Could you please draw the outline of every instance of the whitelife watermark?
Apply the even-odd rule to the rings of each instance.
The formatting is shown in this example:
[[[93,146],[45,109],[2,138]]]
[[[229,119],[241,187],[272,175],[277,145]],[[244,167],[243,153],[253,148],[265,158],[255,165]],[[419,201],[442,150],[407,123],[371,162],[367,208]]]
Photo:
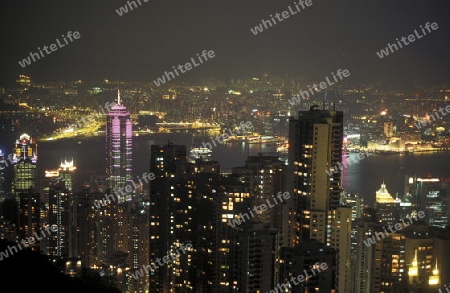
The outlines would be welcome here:
[[[69,43],[66,38],[66,37],[72,42],[77,39],[81,38],[80,32],[76,31],[72,33],[72,31],[68,31],[66,35],[62,35],[65,44],[61,44],[61,43],[58,37],[56,40],[56,44],[57,42],[58,46],[54,43],[49,46],[44,45],[42,50],[39,46],[38,49],[39,53],[31,52],[30,52],[29,56],[21,61],[18,62],[21,67],[23,68],[32,63],[31,60],[34,62],[46,56],[42,51],[43,49],[47,55],[51,54],[51,53],[56,51],[59,48],[61,48],[69,44]]]
[[[345,69],[344,70],[340,69],[339,69],[335,76],[334,72],[331,72],[334,82],[331,82],[327,75],[326,79],[325,77],[326,81],[327,82],[323,81],[318,84],[313,84],[312,86],[308,85],[309,92],[300,90],[298,94],[287,101],[291,104],[290,105],[294,106],[296,104],[300,103],[301,100],[300,97],[301,96],[303,100],[312,96],[317,92],[318,93],[322,90],[324,90],[336,83],[343,80],[343,78],[350,76],[350,74],[349,70]],[[337,79],[336,75],[341,79]]]
[[[179,64],[177,68],[182,72],[180,73],[185,73],[193,68],[192,66],[193,64],[195,68],[201,64],[205,61],[205,62],[209,60],[208,58],[212,59],[216,56],[213,50],[209,50],[208,53],[205,49],[200,56],[197,52],[197,58],[200,63],[200,64],[196,63],[194,57],[191,58],[192,63],[188,62],[187,63],[183,65]],[[176,73],[176,76],[180,76],[175,66],[171,66],[173,67],[175,74],[172,71],[167,72],[166,70],[162,76],[157,78],[157,80],[153,80],[154,84],[159,87],[162,84],[164,84],[172,79],[174,79]],[[167,82],[166,80],[167,77]]]
[[[9,257],[16,253],[24,248],[29,248],[27,247],[31,246],[36,243],[36,240],[39,241],[51,235],[51,232],[57,232],[59,228],[55,224],[50,227],[49,229],[50,225],[45,225],[44,227],[47,234],[43,231],[43,228],[40,228],[40,233],[42,237],[39,237],[37,233],[36,232],[32,233],[36,236],[31,236],[26,239],[22,239],[21,241],[16,244],[18,245],[10,246],[8,245],[6,250],[0,252],[0,261]]]
[[[346,168],[354,163],[356,163],[374,154],[370,152],[361,152],[356,156],[351,156],[342,162],[339,162],[332,167],[328,170],[324,171],[330,176],[334,173],[338,173],[338,170],[343,171],[344,168]]]
[[[392,234],[397,232],[408,226],[413,223],[413,218],[415,221],[419,221],[417,217],[413,217],[407,216],[406,218],[408,219],[409,223],[405,223],[405,219],[401,219],[401,223],[395,223],[394,226],[390,225],[388,227],[389,230]],[[366,246],[369,247],[374,244],[375,244],[377,240],[379,241],[381,240],[380,235],[384,239],[389,236],[389,234],[386,229],[385,227],[384,229],[384,233],[382,232],[376,232],[374,233],[375,235],[363,241]],[[424,218],[425,216],[425,212],[421,211],[420,210],[417,214],[420,219]]]
[[[180,244],[180,247],[177,247],[174,252],[170,253],[162,258],[156,258],[156,261],[153,261],[148,265],[144,265],[142,266],[143,268],[135,271],[135,272],[131,274],[134,279],[136,280],[142,277],[146,274],[149,274],[150,270],[152,271],[168,263],[177,259],[181,254],[179,250],[180,248],[183,254],[185,254],[187,250],[188,251],[193,249],[193,247],[191,243],[186,243],[188,244]],[[157,261],[158,265],[155,263]],[[161,262],[162,259],[162,264]]]
[[[229,139],[230,136],[235,136],[245,132],[251,129],[252,129],[253,125],[250,121],[245,122],[241,121],[239,126],[239,130],[235,130],[234,134],[231,129],[226,128],[225,133],[218,135],[213,139],[209,142],[203,142],[202,145],[205,148],[212,149],[213,147],[211,143],[211,141],[214,145],[215,148],[217,146],[216,141],[216,139],[219,144],[222,144],[224,140]]]
[[[450,287],[449,289],[450,284],[446,285],[448,284],[444,284],[444,289],[445,289],[447,293],[450,293]],[[444,292],[439,288],[438,291],[440,293]]]
[[[279,22],[280,22],[294,15],[312,5],[312,0],[308,0],[304,1],[303,0],[299,0],[298,2],[299,3],[295,2],[294,3],[296,10],[295,12],[289,4],[288,9],[289,11],[286,10],[281,13],[275,13],[275,18],[271,15],[270,16],[270,20],[266,20],[262,19],[260,24],[249,30],[255,35],[264,31],[264,28],[267,29],[273,25],[276,25],[278,22],[274,19],[276,18]],[[301,8],[299,6],[300,4]]]
[[[327,263],[323,262],[319,264],[319,262],[317,262],[310,270],[311,275],[308,274],[307,270],[303,270],[304,274],[301,274],[296,277],[292,275],[289,281],[286,277],[286,279],[287,283],[280,283],[273,289],[266,293],[275,293],[290,292],[289,290],[290,288],[306,281],[320,273],[328,269],[328,267]]]
[[[4,156],[5,159],[4,158],[5,162],[5,168],[9,166],[11,164],[12,166],[13,162],[14,154],[12,153],[8,154],[8,156],[5,156],[4,155],[4,154],[0,149],[0,156],[3,156]]]
[[[238,214],[240,216],[229,221],[229,225],[233,228],[234,228],[247,220],[249,220],[254,217],[256,216],[254,215],[256,214],[260,214],[264,212],[270,208],[274,207],[278,204],[283,202],[283,200],[286,200],[290,198],[290,193],[288,192],[279,192],[277,193],[277,197],[276,199],[274,194],[271,199],[272,199],[274,204],[272,206],[270,199],[266,199],[267,205],[266,204],[262,204],[258,206],[254,206],[253,208],[248,208],[250,215],[247,212]],[[276,201],[278,197],[279,201]],[[255,214],[252,211],[252,209],[255,213]]]
[[[394,47],[396,52],[400,49],[397,47],[403,48],[402,45],[402,41],[405,46],[415,41],[417,36],[417,39],[423,38],[423,36],[427,35],[427,34],[425,30],[426,29],[430,34],[432,30],[436,30],[439,28],[437,23],[435,22],[432,23],[428,22],[425,24],[425,29],[420,25],[421,30],[423,34],[424,35],[420,35],[417,30],[417,29],[414,30],[414,34],[411,34],[406,37],[402,36],[400,41],[397,37],[396,39],[398,46],[395,43],[393,44],[388,43],[387,48],[383,49],[376,53],[380,59],[381,59],[387,56],[391,53],[394,53]],[[407,38],[409,42],[406,41]]]
[[[131,11],[135,8],[138,8],[138,6],[136,2],[137,1],[140,4],[138,5],[140,6],[142,5],[141,0],[136,0],[136,1],[128,1],[127,0],[127,5],[125,5],[116,10],[116,11],[119,16],[123,16],[122,15],[129,12],[128,9],[129,6],[130,10]],[[149,1],[149,0],[142,0],[144,3],[150,2]],[[134,5],[134,8],[133,7],[132,5]],[[128,4],[128,8],[127,6]]]
[[[140,186],[144,186],[142,181],[143,179],[147,185],[150,181],[155,179],[156,178],[154,173],[144,173],[141,179],[138,175],[137,177],[139,180],[139,184],[135,184],[135,182],[131,180],[132,186],[129,184],[121,188],[117,188],[114,192],[114,196],[113,194],[105,194],[104,198],[100,200],[95,200],[92,205],[96,208],[100,208],[107,205],[112,202],[116,202],[116,198],[120,198],[118,197],[120,196],[124,197],[127,193],[133,192],[132,191]]]
[[[427,121],[423,120],[419,120],[419,121],[414,123],[415,127],[418,129],[420,129],[428,124],[431,124],[430,118],[433,118],[433,123],[438,119],[440,119],[447,114],[450,113],[450,105],[447,105],[445,108],[445,113],[443,107],[440,107],[438,111],[441,113],[442,117],[439,117],[437,110],[434,114],[428,115],[427,116]],[[437,118],[436,120],[435,116],[435,114]]]

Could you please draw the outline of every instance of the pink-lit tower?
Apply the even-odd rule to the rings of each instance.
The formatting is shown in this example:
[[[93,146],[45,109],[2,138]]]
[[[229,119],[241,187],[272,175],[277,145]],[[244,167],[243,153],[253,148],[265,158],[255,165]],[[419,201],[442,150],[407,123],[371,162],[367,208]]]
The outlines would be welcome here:
[[[106,130],[106,158],[107,162],[106,167],[106,173],[108,177],[109,185],[111,192],[119,188],[126,192],[124,196],[121,195],[124,193],[116,192],[120,196],[117,199],[118,202],[129,201],[132,199],[132,192],[127,192],[125,191],[130,188],[123,188],[128,185],[132,186],[132,139],[133,135],[132,130],[132,123],[130,119],[130,114],[125,106],[122,104],[120,96],[120,90],[118,90],[117,103],[111,107],[111,110],[107,113]]]

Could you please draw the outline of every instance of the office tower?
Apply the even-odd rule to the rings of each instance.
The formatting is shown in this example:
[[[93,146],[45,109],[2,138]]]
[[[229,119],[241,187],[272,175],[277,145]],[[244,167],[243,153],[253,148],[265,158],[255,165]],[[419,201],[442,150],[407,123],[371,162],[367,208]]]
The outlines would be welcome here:
[[[341,178],[341,168],[333,171],[330,175],[326,172],[336,165],[343,167],[341,163],[343,136],[343,112],[337,111],[319,110],[316,106],[312,106],[309,111],[300,111],[297,119],[291,118],[289,124],[289,161],[288,184],[292,184],[293,196],[297,202],[295,211],[299,225],[296,242],[307,239],[316,239],[320,242],[329,244],[331,240],[329,228],[331,223],[330,211],[340,205]]]
[[[53,256],[66,259],[78,256],[77,241],[77,202],[74,197],[73,188],[74,173],[76,169],[73,162],[65,160],[57,170],[46,170],[45,175],[48,180],[47,186],[44,188],[47,211],[46,212],[46,222],[50,225],[55,225],[58,227],[57,232],[46,239],[47,247],[47,254]]]
[[[19,235],[22,239],[30,236],[35,232],[37,232],[40,224],[40,200],[39,193],[36,193],[37,169],[37,146],[36,141],[26,134],[22,134],[16,142],[12,159],[12,163],[14,168],[12,191],[14,199],[18,205]]]
[[[150,260],[155,260],[173,254],[180,246],[192,242],[191,236],[194,229],[193,224],[194,203],[193,194],[193,181],[187,177],[187,151],[185,145],[175,145],[170,142],[164,146],[151,145],[150,172],[155,174],[155,179],[150,182],[150,205],[149,209],[150,219]],[[194,251],[189,250],[179,255],[176,260],[162,266],[158,266],[148,274],[150,281],[149,288],[150,292],[170,292],[182,287],[185,292],[192,292],[195,276],[188,274],[192,268],[193,255]]]
[[[425,212],[426,217],[425,218],[427,222],[430,226],[439,227],[444,229],[448,226],[450,226],[450,207],[447,195],[449,188],[448,182],[432,176],[424,176],[420,177],[416,176],[406,176],[407,180],[406,187],[408,198],[415,199],[416,206],[414,208],[415,210],[419,209]]]
[[[37,169],[36,171],[37,163],[37,145],[36,141],[26,134],[22,134],[16,142],[14,148],[13,160],[14,170],[14,176],[12,188],[16,199],[19,203],[19,193],[24,192],[35,191],[36,189]]]
[[[117,104],[114,104],[106,115],[106,168],[106,173],[108,177],[109,184],[109,188],[113,191],[119,188],[123,188],[127,185],[131,185],[132,177],[132,123],[130,119],[130,114],[127,109],[122,103],[119,90],[118,92]],[[120,195],[116,202],[130,201],[132,197],[132,193],[126,190],[125,196]]]
[[[400,202],[401,202],[399,198],[394,199],[388,191],[384,182],[383,182],[380,189],[376,191],[375,201],[374,208],[377,209],[378,217],[384,224],[389,225],[393,225],[399,221],[400,216],[399,212]]]
[[[48,193],[49,199],[48,224],[53,225],[57,225],[58,229],[57,232],[48,237],[48,251],[49,255],[61,258],[68,258],[69,254],[69,228],[70,224],[69,220],[70,200],[71,194],[67,189],[63,181],[58,178],[54,178],[50,184]]]

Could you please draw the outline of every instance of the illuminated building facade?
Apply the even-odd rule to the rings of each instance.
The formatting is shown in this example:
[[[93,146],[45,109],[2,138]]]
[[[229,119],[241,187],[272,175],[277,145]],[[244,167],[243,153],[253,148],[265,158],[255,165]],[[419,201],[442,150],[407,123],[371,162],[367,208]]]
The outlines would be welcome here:
[[[338,251],[336,263],[337,267],[334,272],[333,282],[322,286],[330,286],[341,292],[349,289],[350,284],[351,272],[348,268],[350,255],[351,235],[351,222],[352,212],[350,207],[341,208],[340,198],[342,189],[341,184],[342,169],[346,167],[342,164],[343,132],[343,111],[322,110],[316,105],[310,107],[310,111],[299,111],[297,119],[291,118],[289,122],[289,150],[287,184],[289,190],[293,190],[293,200],[287,204],[286,218],[292,225],[288,232],[283,232],[283,236],[288,238],[288,243],[300,244],[307,240],[315,240]],[[327,172],[335,165],[340,166],[331,172]],[[292,233],[295,233],[295,238],[292,242]],[[345,244],[346,250],[339,246]],[[297,218],[292,220],[292,214]]]
[[[132,177],[132,138],[133,134],[132,127],[132,123],[130,119],[130,114],[126,107],[122,104],[120,96],[120,91],[118,91],[118,95],[117,104],[113,105],[110,110],[106,115],[106,158],[107,162],[106,167],[106,172],[111,190],[114,190],[125,187],[127,185],[131,185]],[[120,196],[117,201],[119,202],[130,201],[132,197],[131,192],[127,192],[124,196]]]
[[[13,186],[12,184],[13,193],[16,197],[16,200],[19,201],[19,193],[24,192],[28,192],[31,188],[31,190],[35,190],[36,186],[37,172],[37,145],[36,141],[26,134],[22,134],[15,144],[13,157],[14,173]]]
[[[354,238],[356,243],[353,260],[353,276],[352,280],[353,288],[352,292],[359,293],[380,292],[381,280],[381,266],[382,242],[379,241],[372,245],[367,246],[364,242],[369,238],[373,237],[375,233],[382,230],[377,218],[375,209],[369,208],[365,208],[361,216],[355,220],[353,225],[355,232]]]
[[[210,162],[196,162],[192,169],[195,187],[194,191],[195,197],[195,221],[198,227],[194,232],[194,248],[196,246],[197,274],[203,276],[195,288],[204,292],[211,292],[224,293],[241,291],[244,286],[240,269],[244,259],[237,252],[242,244],[238,240],[236,236],[241,227],[232,228],[228,221],[239,216],[239,213],[248,212],[247,208],[251,206],[250,201],[250,194],[248,184],[242,182],[241,177],[233,176],[223,176],[219,174],[218,167],[210,168]]]
[[[19,236],[22,238],[26,238],[38,231],[40,223],[40,200],[39,193],[36,193],[37,169],[37,142],[27,134],[22,134],[15,143],[12,161],[14,167],[12,187],[14,198],[18,204],[19,220]]]
[[[1,205],[5,198],[6,192],[6,168],[8,165],[6,158],[7,155],[0,149],[0,207],[1,209]]]
[[[151,145],[150,172],[155,174],[155,179],[150,182],[150,205],[149,209],[150,217],[150,259],[155,260],[171,254],[182,245],[192,241],[192,234],[195,228],[193,220],[194,212],[193,182],[187,174],[187,146],[170,144],[161,146],[157,145]],[[194,292],[194,279],[190,272],[193,265],[193,251],[187,251],[179,256],[176,260],[157,268],[150,274],[149,292],[176,292],[182,288],[183,292]]]
[[[294,293],[313,292],[336,292],[334,280],[336,273],[336,250],[321,243],[314,239],[310,239],[302,242],[301,244],[293,248],[289,247],[283,247],[280,252],[281,265],[280,268],[280,284],[283,283],[290,289],[282,291],[281,286],[277,286],[280,292],[290,292]],[[318,274],[313,276],[311,273],[311,269],[316,268],[317,263],[327,263],[327,269]],[[289,286],[288,281],[299,276],[302,275],[305,277],[303,282]]]
[[[46,253],[51,256],[69,258],[75,257],[79,256],[77,238],[78,240],[77,221],[77,202],[73,193],[74,173],[76,169],[73,162],[65,160],[64,162],[61,162],[59,169],[53,170],[45,171],[45,176],[49,179],[48,184],[44,189],[46,197],[47,203],[46,219],[50,225],[55,225],[58,227],[57,232],[51,235],[46,239],[47,245]]]
[[[400,216],[399,212],[400,202],[401,202],[399,198],[394,199],[389,192],[386,187],[385,183],[383,182],[380,189],[376,191],[375,202],[374,207],[377,209],[378,217],[382,222],[386,224],[393,225],[399,221]]]
[[[235,278],[237,282],[239,292],[268,292],[274,288],[278,282],[275,275],[275,264],[279,257],[278,256],[279,249],[277,241],[277,229],[271,229],[269,224],[259,223],[252,223],[237,233],[235,249],[234,248],[235,262]]]
[[[297,202],[296,211],[300,228],[297,232],[300,241],[307,239],[316,239],[320,242],[329,244],[331,240],[329,228],[331,224],[331,217],[329,212],[340,205],[341,177],[341,170],[336,170],[329,176],[326,171],[335,165],[341,164],[342,158],[343,132],[343,111],[320,110],[313,106],[307,111],[300,111],[297,119],[291,119],[289,123],[289,163],[288,184],[293,183],[294,198]]]
[[[450,225],[450,207],[447,194],[449,189],[448,182],[439,178],[428,176],[419,177],[417,176],[406,176],[405,193],[405,198],[409,200],[413,206],[414,204],[417,209],[425,211],[425,221],[431,226],[442,228],[444,229]]]
[[[244,167],[237,167],[232,170],[233,174],[238,175],[245,184],[252,190],[251,198],[252,202],[252,206],[259,206],[266,203],[272,199],[272,196],[276,196],[278,192],[285,192],[285,166],[278,156],[266,156],[261,154],[257,156],[248,156]],[[255,215],[254,220],[266,223],[271,224],[271,228],[278,228],[281,232],[282,226],[282,213],[281,213],[284,203],[283,204],[279,204],[268,210]]]

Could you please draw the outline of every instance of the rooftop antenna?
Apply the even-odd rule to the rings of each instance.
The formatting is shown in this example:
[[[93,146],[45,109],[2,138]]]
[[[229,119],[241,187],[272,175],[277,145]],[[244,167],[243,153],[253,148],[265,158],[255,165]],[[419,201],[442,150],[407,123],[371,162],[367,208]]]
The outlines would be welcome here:
[[[337,94],[336,89],[334,89],[335,93],[333,103],[333,111],[336,111],[336,96]]]
[[[120,94],[120,84],[118,81],[118,89],[117,93],[118,99],[117,97],[118,105],[122,104],[121,103]]]

